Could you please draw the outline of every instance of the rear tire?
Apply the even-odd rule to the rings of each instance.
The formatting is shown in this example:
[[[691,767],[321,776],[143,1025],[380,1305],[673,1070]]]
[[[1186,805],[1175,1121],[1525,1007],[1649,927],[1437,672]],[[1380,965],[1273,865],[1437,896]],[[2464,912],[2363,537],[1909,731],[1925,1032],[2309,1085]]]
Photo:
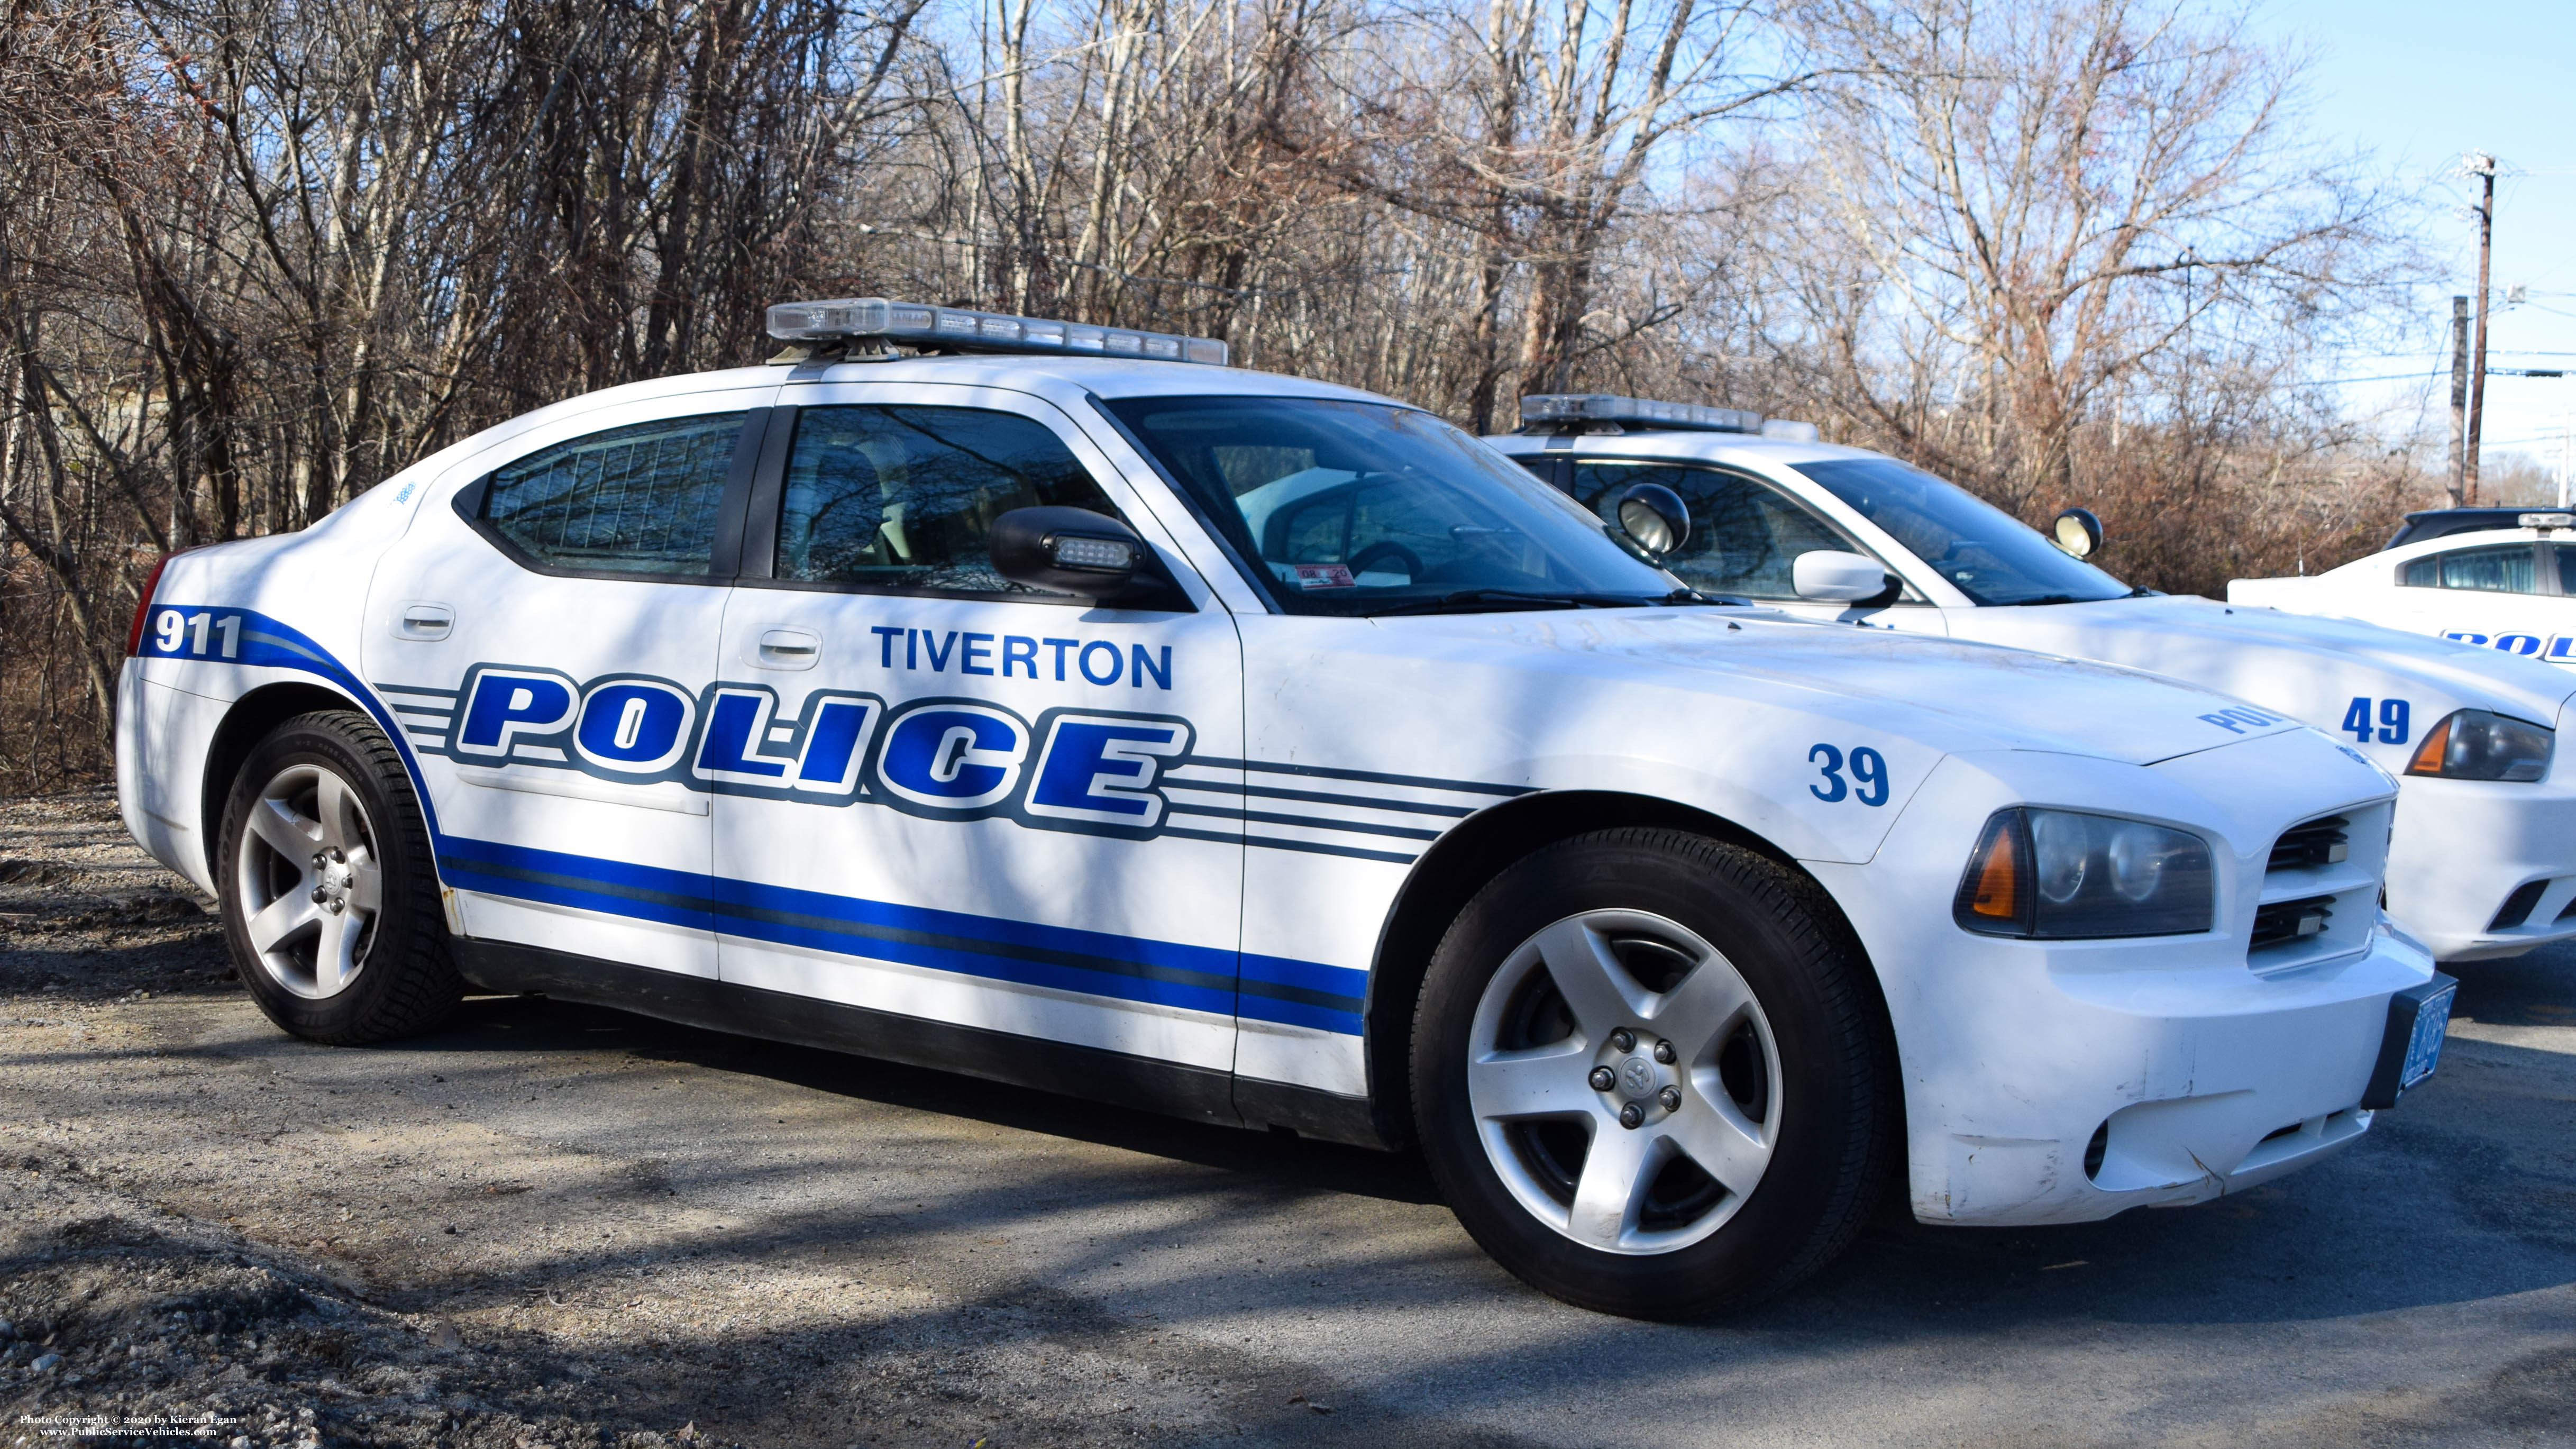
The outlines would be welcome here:
[[[1894,1063],[1857,940],[1813,881],[1753,851],[1683,831],[1624,829],[1581,836],[1538,851],[1505,870],[1471,901],[1436,950],[1418,1005],[1412,1064],[1417,1130],[1434,1177],[1469,1234],[1505,1267],[1547,1293],[1579,1306],[1642,1319],[1691,1319],[1777,1293],[1829,1262],[1853,1240],[1897,1158]]]
[[[258,743],[237,774],[226,808],[217,865],[226,938],[239,974],[259,1008],[282,1029],[309,1040],[336,1045],[362,1044],[413,1034],[436,1024],[462,999],[463,985],[450,958],[429,833],[402,762],[387,737],[362,715],[347,711],[320,711],[289,718]]]

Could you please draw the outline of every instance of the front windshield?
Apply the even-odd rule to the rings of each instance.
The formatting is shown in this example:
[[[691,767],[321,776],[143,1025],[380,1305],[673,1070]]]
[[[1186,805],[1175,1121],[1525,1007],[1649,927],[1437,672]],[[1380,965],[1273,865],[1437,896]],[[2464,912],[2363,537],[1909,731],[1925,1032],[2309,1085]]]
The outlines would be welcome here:
[[[1865,458],[1801,463],[1793,466],[1884,530],[1977,605],[2009,605],[2078,602],[2126,597],[2134,591],[2104,572],[2059,550],[2040,533],[1955,485],[1892,458]]]
[[[1324,399],[1221,396],[1135,398],[1105,402],[1248,562],[1265,571],[1270,594],[1286,612],[1341,615],[1657,602],[1681,589],[1679,580],[1628,555],[1594,517],[1463,432],[1423,412],[1395,406]]]

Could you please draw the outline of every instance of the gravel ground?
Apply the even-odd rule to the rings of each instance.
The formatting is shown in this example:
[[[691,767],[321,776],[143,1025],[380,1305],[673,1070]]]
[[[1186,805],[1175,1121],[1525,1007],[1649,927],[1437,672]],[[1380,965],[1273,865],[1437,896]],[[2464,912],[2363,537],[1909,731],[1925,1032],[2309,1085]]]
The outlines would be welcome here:
[[[1836,1268],[1781,1301],[1712,1325],[1645,1326],[1578,1313],[1527,1291],[1478,1254],[1407,1159],[1185,1124],[982,1083],[523,998],[478,998],[434,1037],[361,1051],[308,1047],[271,1029],[231,978],[205,905],[128,843],[103,795],[0,801],[0,1443],[472,1446],[476,1449],[773,1445],[2013,1443],[2576,1444],[2576,950],[2469,968],[2444,1074],[2338,1160],[2208,1206],[2048,1231],[1970,1232],[1885,1223]]]

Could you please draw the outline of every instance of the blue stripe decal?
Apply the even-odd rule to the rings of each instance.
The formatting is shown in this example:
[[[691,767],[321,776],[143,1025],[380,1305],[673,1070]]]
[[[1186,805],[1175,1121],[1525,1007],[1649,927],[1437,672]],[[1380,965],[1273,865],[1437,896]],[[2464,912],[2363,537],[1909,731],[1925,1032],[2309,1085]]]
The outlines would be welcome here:
[[[1240,988],[1248,1004],[1257,998],[1265,1003],[1261,1011],[1244,1010],[1243,1015],[1350,1035],[1360,1035],[1368,981],[1366,970],[1246,952],[1240,954]]]
[[[1359,1035],[1366,972],[1276,957],[1242,957],[1249,967],[1237,986],[1237,952],[820,893],[453,836],[440,842],[440,865],[453,883],[475,890],[858,957],[1075,992]]]
[[[408,733],[377,693],[309,637],[261,613],[227,608],[245,619],[238,656],[210,662],[294,669],[330,680],[368,711],[396,748],[414,785],[445,884],[482,893],[999,980],[1360,1036],[1368,973],[1346,967],[840,896],[448,835],[440,827]],[[166,651],[147,633],[144,656],[206,660],[183,643]],[[1302,847],[1404,863],[1410,856],[1312,845]],[[1337,777],[1422,783],[1412,778],[1333,771]],[[1255,766],[1301,773],[1326,773],[1309,767]]]

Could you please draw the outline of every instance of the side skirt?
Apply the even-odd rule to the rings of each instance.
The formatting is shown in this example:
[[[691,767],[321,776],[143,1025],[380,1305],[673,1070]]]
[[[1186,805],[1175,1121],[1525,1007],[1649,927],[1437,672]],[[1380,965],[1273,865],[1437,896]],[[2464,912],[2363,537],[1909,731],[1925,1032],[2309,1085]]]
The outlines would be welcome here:
[[[667,1021],[960,1074],[1226,1126],[1289,1129],[1299,1134],[1381,1150],[1390,1147],[1375,1130],[1367,1100],[1101,1049],[920,1018],[512,943],[453,937],[450,944],[459,972],[474,986],[496,994],[530,994],[629,1011]]]

